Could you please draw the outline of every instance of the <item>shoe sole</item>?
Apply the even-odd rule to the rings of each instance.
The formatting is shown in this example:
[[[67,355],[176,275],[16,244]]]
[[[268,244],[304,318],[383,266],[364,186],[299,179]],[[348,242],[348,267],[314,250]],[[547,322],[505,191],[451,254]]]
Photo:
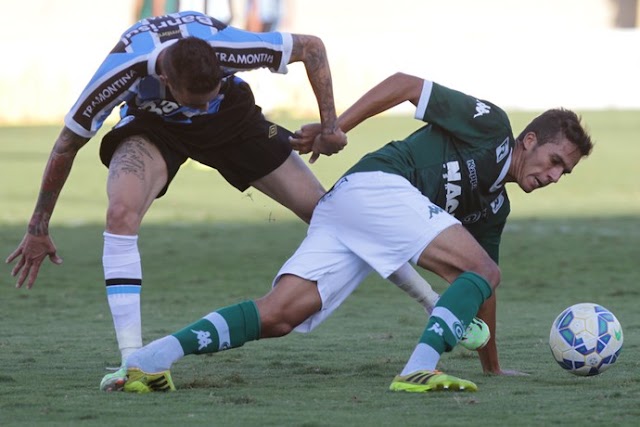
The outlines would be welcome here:
[[[432,391],[454,391],[458,392],[471,391],[477,391],[472,388],[466,388],[465,386],[455,385],[452,388],[452,384],[441,383],[433,385],[422,385],[402,383],[396,383],[398,382],[390,384],[390,391],[402,391],[407,392],[422,393]]]

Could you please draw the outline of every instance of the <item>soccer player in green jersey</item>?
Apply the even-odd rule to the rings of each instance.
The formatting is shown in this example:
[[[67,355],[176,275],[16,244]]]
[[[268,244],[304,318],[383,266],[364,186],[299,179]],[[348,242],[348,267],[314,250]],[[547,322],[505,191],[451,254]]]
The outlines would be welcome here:
[[[575,112],[563,109],[548,110],[536,118],[515,139],[506,113],[494,104],[410,75],[397,73],[370,90],[338,118],[339,127],[346,133],[366,119],[408,100],[416,106],[416,118],[428,123],[403,140],[391,142],[364,157],[345,174],[321,200],[315,209],[306,238],[277,274],[270,292],[261,298],[222,308],[175,333],[155,341],[135,352],[127,359],[128,377],[123,390],[135,392],[160,391],[174,389],[169,370],[174,362],[186,355],[216,352],[241,346],[249,341],[286,335],[292,331],[309,332],[330,315],[372,270],[386,278],[410,261],[441,276],[450,284],[435,305],[424,331],[402,372],[393,379],[390,389],[396,391],[423,392],[433,390],[478,390],[473,382],[442,373],[436,369],[441,355],[455,346],[476,314],[486,322],[493,333],[488,344],[478,352],[484,372],[505,375],[519,373],[501,369],[495,339],[496,311],[495,290],[501,280],[498,258],[501,235],[510,209],[505,184],[512,181],[527,193],[557,182],[592,151],[592,142]],[[297,131],[292,141],[294,149],[302,153],[312,152],[321,126],[313,123]]]

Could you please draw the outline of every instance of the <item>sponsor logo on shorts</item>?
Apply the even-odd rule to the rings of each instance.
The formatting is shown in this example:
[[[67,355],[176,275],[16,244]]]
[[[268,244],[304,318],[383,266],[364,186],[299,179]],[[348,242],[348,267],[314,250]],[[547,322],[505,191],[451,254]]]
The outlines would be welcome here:
[[[277,135],[278,131],[277,129],[277,125],[273,124],[269,127],[268,136],[268,138],[272,138]]]

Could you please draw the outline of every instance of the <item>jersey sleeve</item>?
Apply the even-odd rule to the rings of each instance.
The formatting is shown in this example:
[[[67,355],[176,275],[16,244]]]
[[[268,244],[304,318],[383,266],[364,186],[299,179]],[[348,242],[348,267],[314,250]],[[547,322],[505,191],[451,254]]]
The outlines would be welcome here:
[[[425,80],[416,111],[415,118],[441,127],[463,141],[470,141],[483,140],[489,135],[506,132],[511,134],[511,127],[506,113],[499,107],[485,100],[481,100],[463,93],[427,80]]]
[[[259,33],[246,31],[233,27],[227,27],[209,41],[216,51],[217,58],[223,68],[229,72],[246,71],[262,68],[266,68],[275,73],[286,74],[288,70],[287,66],[291,58],[293,42],[293,38],[290,33],[274,32]]]
[[[96,72],[64,119],[65,126],[78,135],[87,138],[91,138],[96,134],[115,106],[119,105],[134,96],[135,90],[141,78],[147,74],[146,60],[136,55],[124,53],[111,53],[105,60]]]

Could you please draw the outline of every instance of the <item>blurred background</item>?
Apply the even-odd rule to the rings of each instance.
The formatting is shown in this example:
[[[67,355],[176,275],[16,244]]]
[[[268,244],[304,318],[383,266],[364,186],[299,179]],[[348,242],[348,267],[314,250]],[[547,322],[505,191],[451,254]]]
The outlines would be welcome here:
[[[371,1],[367,0],[155,0],[111,0],[102,2],[82,0],[31,0],[26,4],[13,0],[0,0],[3,17],[4,36],[0,40],[0,125],[59,123],[123,31],[141,17],[184,9],[200,10],[240,28],[314,34],[325,41],[332,68],[338,113],[342,111],[368,88],[396,71],[411,73],[492,101],[509,110],[539,110],[560,106],[581,110],[620,109],[640,109],[640,0],[458,0],[454,1],[418,0]],[[266,110],[302,116],[317,115],[317,107],[302,65],[293,63],[287,76],[276,75],[263,70],[242,75],[253,85],[258,103]]]

